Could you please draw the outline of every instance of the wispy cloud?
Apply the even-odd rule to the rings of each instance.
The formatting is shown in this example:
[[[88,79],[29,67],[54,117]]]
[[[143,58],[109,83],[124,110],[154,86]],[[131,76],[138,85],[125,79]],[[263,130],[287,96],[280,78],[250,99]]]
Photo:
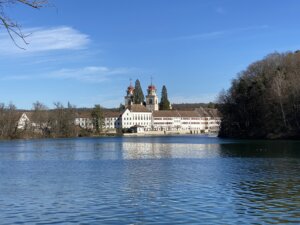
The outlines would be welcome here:
[[[57,79],[73,79],[81,81],[90,82],[101,82],[109,80],[114,75],[118,75],[127,74],[133,72],[134,69],[126,68],[113,68],[94,66],[89,66],[89,67],[70,69],[63,69],[55,71],[52,72],[45,76],[48,78]]]
[[[223,30],[219,30],[208,32],[200,33],[185,35],[174,37],[159,39],[143,42],[146,43],[158,43],[163,42],[178,41],[193,40],[197,41],[206,40],[210,40],[223,38],[227,36],[229,36],[241,34],[245,32],[259,30],[264,30],[269,28],[269,26],[267,25],[262,25],[258,26],[250,26]]]
[[[72,68],[64,68],[57,70],[47,72],[37,75],[36,74],[30,75],[14,75],[2,77],[1,80],[33,80],[44,79],[65,80],[75,80],[84,82],[99,83],[110,80],[115,79],[115,75],[124,75],[134,73],[138,70],[134,68],[110,68],[102,66],[86,66],[88,67]]]
[[[217,38],[222,37],[226,35],[231,35],[248,31],[257,30],[261,30],[269,28],[267,25],[263,25],[259,26],[251,26],[238,28],[223,30],[216,31],[204,33],[195,34],[183,36],[176,37],[170,39],[175,41],[178,40],[201,40]]]
[[[24,29],[22,33],[29,34],[26,38],[28,45],[24,44],[21,39],[17,39],[19,45],[27,50],[23,50],[15,46],[12,41],[6,33],[2,32],[0,35],[0,54],[18,54],[53,51],[56,50],[75,50],[82,49],[86,48],[90,41],[89,36],[71,27],[65,26],[60,27],[44,28],[36,28]]]

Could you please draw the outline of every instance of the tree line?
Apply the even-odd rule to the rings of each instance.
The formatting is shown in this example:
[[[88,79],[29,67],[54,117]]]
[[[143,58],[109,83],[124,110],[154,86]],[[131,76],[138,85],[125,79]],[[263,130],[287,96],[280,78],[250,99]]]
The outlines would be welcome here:
[[[104,118],[102,106],[97,105],[92,109],[86,110],[89,114],[93,125],[93,129],[88,129],[82,128],[75,123],[75,118],[77,118],[80,110],[76,108],[76,106],[69,103],[65,106],[59,102],[54,102],[54,106],[51,110],[41,102],[38,101],[33,104],[33,109],[24,113],[28,116],[29,121],[25,121],[25,123],[20,126],[20,119],[23,113],[23,111],[18,110],[16,106],[11,103],[7,105],[0,103],[0,139],[8,139],[42,137],[48,138],[65,137],[71,137],[84,136],[97,135],[102,133],[104,124]]]
[[[246,70],[239,73],[237,78],[233,80],[230,88],[226,91],[221,91],[218,102],[218,108],[222,115],[222,121],[219,135],[222,137],[261,138],[295,138],[300,136],[300,51],[295,52],[279,53],[274,53],[267,56],[262,60],[252,63]]]
[[[76,108],[76,106],[69,103],[65,106],[60,102],[55,102],[50,110],[43,102],[36,101],[33,105],[32,110],[25,112],[25,113],[29,120],[20,127],[19,121],[24,111],[18,110],[16,106],[11,103],[7,105],[0,103],[0,139],[14,139],[18,138],[47,137],[53,138],[60,137],[71,137],[97,135],[103,133],[104,123],[104,115],[103,113],[104,109],[99,105],[95,105],[93,109],[86,109],[82,111],[88,112],[88,116],[91,120],[93,129],[80,127],[75,123],[75,119],[78,118],[78,114],[81,110]],[[139,80],[137,80],[135,84],[134,101],[135,104],[145,104],[143,92]],[[170,110],[170,105],[167,94],[167,90],[165,86],[163,86],[161,100],[159,106],[161,110]],[[119,111],[125,110],[120,106]]]

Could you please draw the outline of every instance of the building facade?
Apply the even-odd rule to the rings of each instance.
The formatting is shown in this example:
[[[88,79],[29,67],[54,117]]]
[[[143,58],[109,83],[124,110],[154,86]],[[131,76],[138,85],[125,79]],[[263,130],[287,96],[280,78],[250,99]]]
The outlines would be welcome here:
[[[159,110],[158,97],[156,91],[157,91],[156,87],[152,84],[148,86],[145,104],[134,104],[134,88],[131,82],[126,91],[126,96],[124,97],[125,109],[121,112],[104,112],[104,129],[109,130],[118,130],[138,132],[154,131],[162,131],[194,133],[218,133],[220,127],[221,119],[217,109],[210,109],[201,107],[191,111],[183,110]],[[79,118],[79,123],[82,128],[90,128],[91,122],[91,118]]]
[[[191,111],[181,110],[159,110],[158,99],[156,91],[156,87],[152,84],[148,86],[146,100],[145,104],[134,104],[134,87],[130,84],[126,91],[126,96],[124,97],[125,103],[125,108],[122,112],[106,111],[103,112],[103,127],[104,132],[116,132],[118,131],[129,132],[166,131],[179,131],[189,133],[218,133],[220,127],[221,119],[217,109],[202,108],[201,107]],[[74,124],[84,129],[93,130],[94,128],[93,120],[91,116],[91,112],[86,111],[84,112],[78,112],[74,122]],[[34,125],[34,123],[30,117],[30,111],[22,114],[18,122],[18,129],[25,129],[25,127]]]
[[[127,129],[131,128],[135,126],[143,127],[145,131],[150,130],[151,130],[152,122],[152,114],[145,106],[137,104],[132,104],[123,112],[119,118],[120,126],[119,128],[123,129]]]

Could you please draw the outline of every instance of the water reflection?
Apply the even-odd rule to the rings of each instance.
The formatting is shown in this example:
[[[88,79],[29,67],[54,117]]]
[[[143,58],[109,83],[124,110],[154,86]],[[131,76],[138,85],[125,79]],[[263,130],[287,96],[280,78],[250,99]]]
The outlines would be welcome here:
[[[4,142],[0,143],[0,160],[15,160],[19,161],[42,160],[96,160],[151,159],[176,158],[203,158],[234,157],[279,158],[283,157],[287,158],[300,158],[300,142],[296,141],[235,141],[237,140],[226,141],[216,138],[207,138],[183,137],[177,138],[155,137],[153,138],[107,138],[73,139],[43,140]]]
[[[259,224],[300,223],[300,175],[299,142],[225,141],[215,138],[200,138],[187,136],[176,138],[172,137],[138,138],[106,138],[43,140],[7,142],[0,143],[0,168],[1,176],[0,185],[1,223],[6,224],[64,223],[85,224],[196,224]]]
[[[221,143],[220,146],[221,149],[220,154],[221,157],[273,157],[271,158],[278,157],[285,157],[300,158],[300,141],[241,141],[236,143]]]
[[[122,145],[124,159],[151,159],[174,158],[201,158],[217,156],[220,150],[220,145],[216,144],[173,144],[167,143],[169,144],[153,143],[142,143],[124,142]]]

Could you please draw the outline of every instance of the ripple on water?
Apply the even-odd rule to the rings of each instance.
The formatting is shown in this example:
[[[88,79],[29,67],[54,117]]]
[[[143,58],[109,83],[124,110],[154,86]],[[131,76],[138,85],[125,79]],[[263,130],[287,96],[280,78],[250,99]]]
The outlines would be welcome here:
[[[289,145],[290,151],[285,147],[283,152],[270,144],[252,143],[243,151],[245,143],[225,143],[216,139],[180,138],[178,142],[172,137],[169,138],[115,139],[76,139],[51,141],[7,142],[0,148],[0,167],[1,177],[0,184],[1,224],[49,224],[53,223],[88,224],[173,224],[239,224],[300,223],[300,161],[295,149],[296,143]],[[265,148],[255,157],[250,151]],[[273,149],[276,154],[271,158]]]

